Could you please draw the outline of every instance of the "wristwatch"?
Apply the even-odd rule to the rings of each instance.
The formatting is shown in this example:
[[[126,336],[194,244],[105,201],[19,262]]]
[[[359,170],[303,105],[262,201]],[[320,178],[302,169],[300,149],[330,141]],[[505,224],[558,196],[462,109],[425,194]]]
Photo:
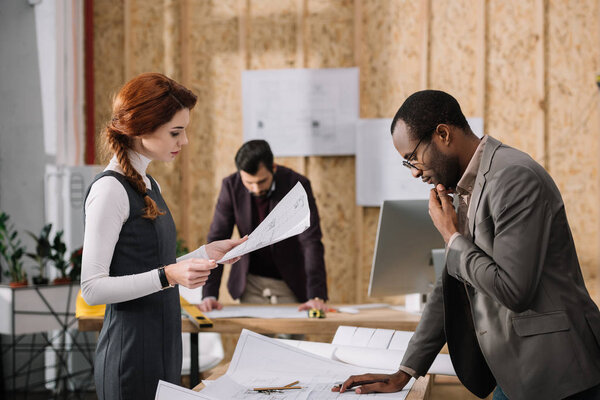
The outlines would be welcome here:
[[[158,273],[161,285],[161,290],[169,289],[174,287],[174,285],[170,284],[167,278],[164,266],[158,268]]]

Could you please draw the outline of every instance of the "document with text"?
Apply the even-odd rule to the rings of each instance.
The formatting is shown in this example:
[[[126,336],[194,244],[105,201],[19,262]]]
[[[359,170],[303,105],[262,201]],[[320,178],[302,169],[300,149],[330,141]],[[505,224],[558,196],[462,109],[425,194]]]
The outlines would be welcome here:
[[[224,255],[221,259],[216,262],[220,263],[241,256],[296,235],[300,234],[310,227],[310,211],[306,191],[299,181],[273,209],[259,225],[249,236],[247,241],[234,248]]]
[[[331,391],[332,386],[342,382],[351,375],[372,372],[390,373],[396,370],[376,370],[353,366],[305,351],[277,340],[263,336],[243,329],[227,373],[202,390],[203,395],[211,398],[235,400],[240,399],[283,399],[302,400],[367,399],[405,399],[414,381],[410,381],[402,391],[395,393],[385,393],[358,395],[351,391],[342,394]],[[292,390],[254,390],[258,388],[280,388],[293,384],[299,388]]]

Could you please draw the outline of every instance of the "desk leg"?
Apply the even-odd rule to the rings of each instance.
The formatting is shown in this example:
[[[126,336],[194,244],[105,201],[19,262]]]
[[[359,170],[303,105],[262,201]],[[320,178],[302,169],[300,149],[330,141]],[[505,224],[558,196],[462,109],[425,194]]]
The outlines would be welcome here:
[[[198,385],[199,381],[199,356],[198,337],[198,333],[190,333],[190,388],[193,388]]]

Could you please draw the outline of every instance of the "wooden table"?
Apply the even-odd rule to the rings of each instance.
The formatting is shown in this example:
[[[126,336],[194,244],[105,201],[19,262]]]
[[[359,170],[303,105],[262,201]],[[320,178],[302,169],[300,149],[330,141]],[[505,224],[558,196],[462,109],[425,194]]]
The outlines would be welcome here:
[[[286,319],[252,318],[227,318],[213,319],[213,328],[198,328],[187,318],[182,318],[182,331],[191,333],[190,338],[190,352],[191,358],[190,375],[191,387],[195,386],[198,382],[198,333],[203,332],[229,333],[237,334],[241,333],[242,329],[247,329],[260,334],[334,334],[340,325],[386,329],[414,331],[421,316],[412,313],[394,310],[390,308],[379,308],[377,309],[363,309],[357,314],[331,312],[327,313],[326,318]],[[100,331],[103,321],[103,317],[81,317],[78,321],[78,327],[80,331]],[[333,308],[340,307],[336,305],[329,305]],[[278,304],[271,307],[278,307]]]
[[[326,318],[286,319],[252,318],[227,318],[213,319],[214,327],[197,329],[188,319],[182,319],[182,331],[191,333],[206,332],[229,333],[239,333],[245,328],[261,334],[275,334],[279,333],[290,334],[334,334],[340,325],[386,329],[414,331],[421,316],[411,313],[394,310],[390,308],[379,308],[377,309],[365,309],[356,314],[328,312]],[[83,317],[79,319],[79,331],[98,331],[102,328],[103,317]],[[271,307],[278,307],[277,304]],[[339,306],[329,306],[335,308]]]
[[[428,400],[433,380],[433,379],[430,375],[426,375],[426,376],[419,378],[413,385],[409,393],[406,398],[406,400]],[[225,374],[229,366],[229,363],[227,363],[219,366],[214,369],[212,374],[206,380],[214,380],[220,377]],[[202,382],[193,388],[194,391],[201,391],[205,386]]]

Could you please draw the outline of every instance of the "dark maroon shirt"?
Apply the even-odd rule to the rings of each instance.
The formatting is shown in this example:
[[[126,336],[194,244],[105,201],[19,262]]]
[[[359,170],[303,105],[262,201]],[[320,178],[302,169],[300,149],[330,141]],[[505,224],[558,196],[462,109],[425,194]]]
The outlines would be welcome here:
[[[267,246],[255,251],[250,254],[249,273],[270,278],[281,279],[281,275],[277,268],[272,254],[272,250],[271,246]],[[256,196],[252,196],[252,230],[256,229],[261,222],[265,219],[269,212],[269,198],[265,196],[260,197]]]

